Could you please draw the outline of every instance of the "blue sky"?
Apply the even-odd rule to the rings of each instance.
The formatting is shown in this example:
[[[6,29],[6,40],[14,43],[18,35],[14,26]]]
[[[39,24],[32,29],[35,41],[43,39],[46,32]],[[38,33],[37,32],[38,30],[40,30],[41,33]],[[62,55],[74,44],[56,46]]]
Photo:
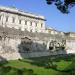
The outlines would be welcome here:
[[[26,11],[31,12],[35,14],[39,14],[45,16],[45,17],[47,21],[46,22],[46,26],[49,27],[55,28],[57,30],[67,32],[75,32],[75,7],[74,7],[71,9],[69,14],[62,14],[59,10],[58,11],[54,5],[47,5],[45,0],[0,0],[0,5],[5,6],[14,6],[19,9]]]

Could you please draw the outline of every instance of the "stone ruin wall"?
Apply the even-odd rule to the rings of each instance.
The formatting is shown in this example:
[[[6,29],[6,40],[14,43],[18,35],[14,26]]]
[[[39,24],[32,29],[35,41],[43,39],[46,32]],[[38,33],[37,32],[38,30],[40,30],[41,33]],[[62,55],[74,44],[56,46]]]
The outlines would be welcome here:
[[[13,30],[9,29],[2,29],[0,32],[0,57],[2,57],[8,60],[20,59],[29,57],[33,57],[46,56],[50,55],[63,54],[71,53],[75,53],[75,42],[74,42],[75,40],[73,39],[66,39],[65,35],[64,37],[59,35],[54,36],[54,35],[39,33],[30,33],[26,31],[27,32],[23,32],[19,30],[17,31],[16,29],[16,31],[12,29]],[[59,49],[62,49],[58,47],[59,45],[60,43],[60,46],[64,45],[65,45],[64,47],[66,48],[61,50]],[[51,45],[55,46],[53,47],[53,51],[50,47],[50,46],[52,47]],[[63,44],[62,40],[66,40],[65,44],[64,42]],[[52,42],[54,42],[54,44],[49,44]],[[57,51],[55,51],[56,49],[56,45],[57,47]]]

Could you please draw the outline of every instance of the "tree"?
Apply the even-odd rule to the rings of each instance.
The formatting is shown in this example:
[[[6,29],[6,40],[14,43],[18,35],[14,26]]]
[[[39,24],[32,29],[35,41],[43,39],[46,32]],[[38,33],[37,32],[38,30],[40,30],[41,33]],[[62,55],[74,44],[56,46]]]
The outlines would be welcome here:
[[[57,8],[59,10],[63,13],[67,13],[65,14],[69,13],[71,8],[75,6],[75,0],[46,0],[47,4],[49,5],[54,4]]]

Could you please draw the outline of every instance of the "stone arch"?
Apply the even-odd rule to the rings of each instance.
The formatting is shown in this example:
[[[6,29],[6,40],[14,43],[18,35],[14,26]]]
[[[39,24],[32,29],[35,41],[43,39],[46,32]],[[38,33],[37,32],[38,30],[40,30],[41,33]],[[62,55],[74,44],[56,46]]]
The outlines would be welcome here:
[[[52,40],[50,41],[48,41],[47,46],[47,50],[53,50],[54,46],[54,41]]]
[[[60,47],[62,45],[58,42],[57,41],[55,47]]]
[[[56,42],[55,49],[56,50],[60,50],[60,46],[61,46],[59,42]]]
[[[49,50],[53,50],[55,45],[55,41],[51,40],[51,41],[49,45]]]
[[[49,40],[47,43],[47,50],[49,50],[49,46],[50,42]]]
[[[19,52],[28,52],[32,50],[31,46],[32,44],[32,40],[28,37],[23,37],[22,39],[21,37],[21,42],[18,47],[19,48]]]
[[[62,41],[62,46],[66,46],[66,40],[64,38]]]
[[[32,39],[28,37],[25,37],[21,38],[22,43],[23,41],[27,43],[32,43]]]

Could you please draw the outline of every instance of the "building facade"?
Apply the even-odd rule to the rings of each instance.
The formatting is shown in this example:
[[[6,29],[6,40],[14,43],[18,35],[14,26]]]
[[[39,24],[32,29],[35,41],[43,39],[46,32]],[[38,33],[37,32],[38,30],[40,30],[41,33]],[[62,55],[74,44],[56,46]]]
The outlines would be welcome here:
[[[2,5],[0,8],[0,57],[1,57],[8,60],[20,59],[28,57],[36,57],[52,55],[62,54],[66,54],[73,53],[75,54],[75,34],[74,32],[70,32],[66,33],[58,31],[52,28],[46,28],[45,25],[45,18],[42,16],[36,15],[31,13],[25,12],[22,11],[15,8],[3,7]]]
[[[63,35],[64,37],[64,32],[58,31],[54,29],[49,27],[50,28],[46,28],[45,31],[45,33],[49,33],[53,35]]]
[[[23,31],[28,30],[26,31],[33,32],[40,32],[44,33],[45,31],[45,20],[44,16],[37,15],[27,12],[25,12],[13,7],[6,7],[0,6],[0,26],[12,28],[19,29]]]

